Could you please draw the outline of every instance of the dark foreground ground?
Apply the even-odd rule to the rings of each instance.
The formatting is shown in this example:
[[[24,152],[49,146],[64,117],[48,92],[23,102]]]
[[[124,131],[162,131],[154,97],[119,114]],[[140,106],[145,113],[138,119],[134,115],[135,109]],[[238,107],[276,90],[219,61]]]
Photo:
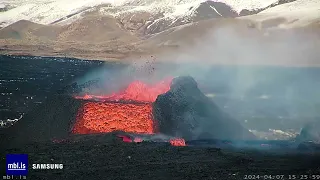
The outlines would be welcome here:
[[[320,154],[308,153],[273,153],[250,151],[221,150],[212,148],[176,147],[161,144],[129,144],[118,141],[113,141],[98,142],[91,138],[91,141],[60,144],[46,143],[30,144],[22,148],[16,149],[7,149],[4,154],[1,154],[3,160],[6,153],[25,153],[29,154],[29,164],[34,163],[64,163],[64,170],[33,170],[29,168],[29,174],[28,179],[105,179],[109,180],[114,179],[144,179],[148,180],[153,179],[247,179],[289,179],[289,175],[296,175],[296,179],[319,179],[319,176],[306,178],[302,175],[320,175]],[[4,161],[1,161],[1,169],[4,169]],[[255,175],[255,177],[247,175]],[[274,177],[277,175],[284,175],[280,176]]]

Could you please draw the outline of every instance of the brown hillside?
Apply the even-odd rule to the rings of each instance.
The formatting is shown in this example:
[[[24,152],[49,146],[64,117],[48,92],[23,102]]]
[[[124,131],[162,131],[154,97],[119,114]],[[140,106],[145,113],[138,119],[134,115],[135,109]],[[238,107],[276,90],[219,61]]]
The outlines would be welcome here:
[[[82,19],[78,20],[71,24],[66,26],[62,27],[62,31],[59,35],[58,40],[61,41],[81,41],[93,43],[96,43],[112,41],[120,41],[126,43],[139,40],[138,38],[133,35],[129,32],[121,28],[121,26],[115,18],[108,16],[87,16]]]

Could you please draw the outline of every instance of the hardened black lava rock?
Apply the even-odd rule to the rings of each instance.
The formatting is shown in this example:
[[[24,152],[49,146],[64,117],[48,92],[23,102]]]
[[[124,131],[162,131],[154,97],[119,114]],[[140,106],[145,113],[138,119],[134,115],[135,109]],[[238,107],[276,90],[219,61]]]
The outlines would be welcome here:
[[[168,135],[181,137],[187,140],[205,139],[210,138],[238,140],[252,140],[257,138],[253,134],[246,129],[237,121],[224,112],[211,100],[200,91],[195,80],[189,76],[181,76],[173,79],[170,89],[167,93],[158,96],[156,100],[153,104],[153,115],[156,122],[158,124],[159,132]]]
[[[83,100],[74,99],[73,97],[64,95],[52,95],[52,97],[49,97],[44,103],[37,106],[32,110],[23,116],[24,117],[20,120],[13,126],[9,128],[3,129],[1,134],[4,134],[0,141],[1,145],[3,143],[7,146],[21,146],[26,143],[38,142],[42,142],[47,141],[54,139],[61,139],[66,137],[70,134],[72,126],[76,119],[79,110],[83,103]]]

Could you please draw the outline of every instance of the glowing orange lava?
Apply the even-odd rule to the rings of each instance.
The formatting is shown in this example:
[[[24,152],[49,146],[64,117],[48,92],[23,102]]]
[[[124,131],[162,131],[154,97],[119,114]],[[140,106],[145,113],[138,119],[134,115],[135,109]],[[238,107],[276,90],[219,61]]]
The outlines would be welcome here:
[[[111,94],[112,95],[92,95],[86,94],[83,96],[77,96],[74,98],[81,99],[86,99],[88,100],[93,99],[97,99],[101,101],[125,101],[144,102],[149,103],[154,102],[159,94],[162,94],[166,92],[170,89],[170,84],[173,78],[169,78],[156,84],[150,85],[145,84],[141,81],[135,81],[130,84],[129,85],[123,92]]]
[[[158,95],[166,92],[170,89],[170,85],[172,78],[153,85],[147,85],[140,81],[135,81],[130,84],[127,89],[120,93],[109,95],[97,96],[91,95],[79,96],[75,98],[90,100],[90,99],[95,99],[101,102],[86,102],[78,114],[77,120],[72,130],[72,133],[79,134],[105,133],[115,131],[123,131],[133,133],[139,133],[152,134],[156,132],[156,127],[152,118],[152,104],[156,99]],[[121,101],[127,101],[125,103]]]
[[[175,138],[177,139],[172,139],[169,141],[172,146],[186,146],[185,140],[182,138]]]
[[[72,131],[73,133],[78,134],[99,133],[103,133],[115,131],[123,131],[133,133],[143,133],[150,134],[154,133],[154,127],[152,117],[152,108],[151,104],[135,104],[113,103],[93,102],[89,102],[84,104],[83,109],[76,122]]]

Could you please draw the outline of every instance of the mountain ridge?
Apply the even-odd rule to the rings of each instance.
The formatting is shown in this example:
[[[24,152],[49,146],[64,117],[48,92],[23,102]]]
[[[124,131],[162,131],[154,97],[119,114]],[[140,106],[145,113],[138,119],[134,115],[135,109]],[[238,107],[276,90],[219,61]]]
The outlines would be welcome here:
[[[232,52],[236,53],[235,57],[242,57],[244,52],[239,51],[242,43],[246,43],[253,48],[261,47],[269,49],[276,54],[286,55],[274,49],[274,44],[285,50],[289,51],[288,46],[300,38],[307,38],[306,45],[310,48],[302,51],[312,51],[311,59],[306,62],[295,60],[289,61],[300,64],[320,64],[315,60],[318,55],[311,47],[319,42],[312,42],[320,36],[318,32],[319,26],[317,12],[320,4],[312,0],[305,1],[299,0],[268,0],[268,6],[247,12],[252,15],[241,16],[241,11],[235,9],[224,2],[233,0],[217,1],[186,0],[182,1],[167,1],[160,3],[156,1],[119,1],[117,5],[105,4],[106,0],[101,0],[94,5],[70,11],[67,18],[61,17],[50,20],[44,18],[43,24],[26,20],[21,20],[0,29],[0,54],[55,56],[64,56],[88,59],[111,60],[138,60],[157,56],[157,60],[182,59],[194,59],[183,55],[187,51],[192,52],[196,49],[202,51],[214,46],[221,51],[229,51],[227,46],[223,45],[227,41],[233,41]],[[227,60],[226,56],[222,56],[218,63],[225,62],[231,63],[235,60]],[[0,14],[0,22],[6,17],[6,12],[14,10],[12,9]],[[37,12],[29,16],[29,20],[35,17]],[[90,4],[91,0],[86,0],[83,4]],[[246,55],[246,59],[252,59],[252,56]],[[306,11],[313,15],[306,16]],[[212,57],[203,57],[208,60]],[[56,3],[61,1],[51,1]],[[251,60],[252,63],[257,63]]]

